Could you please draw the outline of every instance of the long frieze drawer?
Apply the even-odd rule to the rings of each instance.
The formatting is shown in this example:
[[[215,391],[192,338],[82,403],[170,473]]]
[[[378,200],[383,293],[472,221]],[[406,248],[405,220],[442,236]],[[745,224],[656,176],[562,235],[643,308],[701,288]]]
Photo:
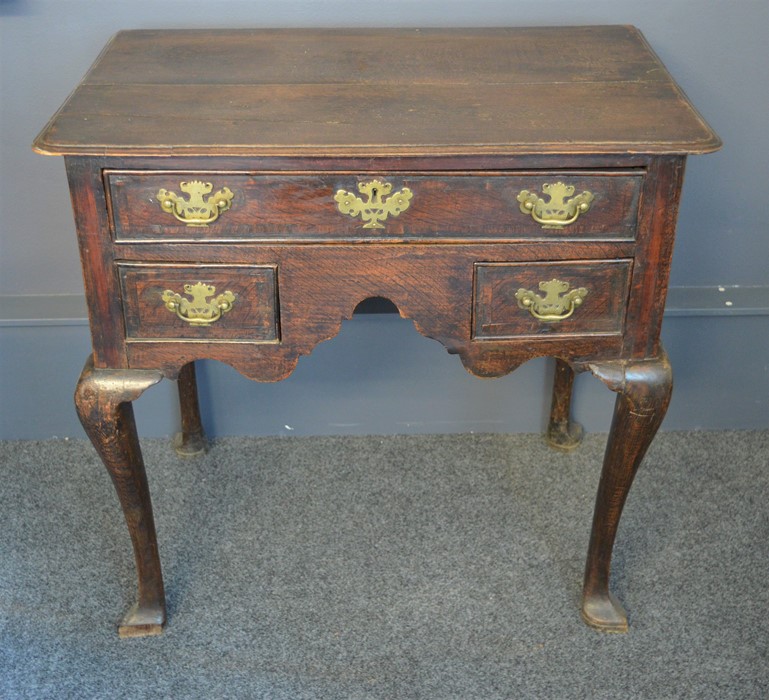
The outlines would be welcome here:
[[[188,240],[309,239],[483,237],[506,238],[595,238],[629,240],[635,236],[643,171],[619,171],[492,174],[361,174],[339,173],[297,174],[258,174],[215,172],[162,172],[106,171],[114,240]]]
[[[123,300],[127,340],[179,340],[277,342],[279,337],[276,266],[118,263]]]
[[[500,339],[524,336],[581,335],[614,335],[622,333],[632,264],[631,260],[539,263],[477,263],[475,267],[473,335],[475,339]]]

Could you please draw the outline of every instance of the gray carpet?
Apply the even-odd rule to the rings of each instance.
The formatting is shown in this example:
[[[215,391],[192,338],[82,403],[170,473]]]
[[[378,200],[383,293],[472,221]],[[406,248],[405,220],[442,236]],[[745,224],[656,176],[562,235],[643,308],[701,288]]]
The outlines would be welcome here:
[[[605,436],[591,435],[577,452],[564,455],[549,450],[538,436],[467,435],[455,436],[221,439],[203,459],[179,461],[166,441],[145,442],[169,604],[169,621],[163,637],[119,641],[113,623],[133,600],[134,572],[127,534],[110,481],[89,444],[80,441],[0,442],[0,698],[220,698],[321,699],[672,698],[766,698],[769,694],[769,432],[724,433],[662,433],[654,443],[631,494],[620,531],[614,564],[614,589],[629,611],[631,629],[627,635],[603,635],[583,625],[577,613],[582,570]]]

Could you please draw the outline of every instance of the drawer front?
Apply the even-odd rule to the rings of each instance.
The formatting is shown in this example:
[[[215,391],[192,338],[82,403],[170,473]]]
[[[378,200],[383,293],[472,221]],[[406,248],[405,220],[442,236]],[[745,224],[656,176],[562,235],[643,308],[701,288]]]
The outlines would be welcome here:
[[[418,238],[594,238],[631,241],[635,234],[643,173],[639,171],[570,172],[497,174],[362,174],[340,173],[298,174],[254,174],[219,172],[163,172],[107,171],[106,180],[115,241],[161,241],[295,240]]]
[[[590,261],[527,263],[475,263],[473,339],[500,339],[524,336],[618,335],[623,332],[632,261],[628,260]]]
[[[122,294],[127,340],[132,341],[155,340],[226,341],[277,342],[279,338],[279,322],[277,296],[277,270],[275,266],[168,264],[146,264],[118,263]]]

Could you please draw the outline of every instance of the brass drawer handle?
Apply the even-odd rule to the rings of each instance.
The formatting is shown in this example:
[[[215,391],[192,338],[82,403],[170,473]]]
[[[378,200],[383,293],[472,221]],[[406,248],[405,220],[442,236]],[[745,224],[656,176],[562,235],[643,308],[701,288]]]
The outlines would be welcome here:
[[[595,195],[587,190],[572,198],[576,187],[560,182],[542,184],[542,191],[549,196],[547,202],[535,192],[523,190],[517,195],[517,199],[520,203],[520,209],[524,214],[528,214],[545,229],[559,229],[575,222],[580,215],[588,211]]]
[[[203,195],[210,193],[213,188],[212,183],[205,183],[201,181],[180,182],[179,188],[190,196],[187,200],[171,191],[160,189],[156,197],[163,211],[170,213],[178,220],[189,226],[207,226],[217,220],[220,214],[230,208],[234,195],[230,189],[225,187],[205,199]]]
[[[546,293],[543,297],[530,290],[521,288],[515,294],[519,307],[526,310],[538,320],[546,322],[554,322],[564,320],[572,315],[577,306],[581,305],[589,291],[583,287],[569,291],[569,283],[554,279],[549,281],[543,281],[539,283],[539,289]]]
[[[202,326],[209,325],[215,322],[224,314],[231,310],[235,297],[232,292],[226,291],[210,300],[207,299],[216,293],[216,287],[198,281],[196,284],[184,284],[184,292],[193,298],[190,300],[169,289],[162,292],[162,299],[167,309],[175,313],[181,319],[194,326]]]
[[[339,189],[334,197],[339,211],[352,217],[360,216],[365,223],[362,228],[385,228],[381,222],[387,219],[388,215],[397,216],[402,212],[409,208],[413,192],[408,188],[404,187],[385,199],[383,197],[390,194],[392,188],[391,184],[376,179],[366,183],[362,182],[357,185],[359,192],[367,196],[367,202],[347,191]]]

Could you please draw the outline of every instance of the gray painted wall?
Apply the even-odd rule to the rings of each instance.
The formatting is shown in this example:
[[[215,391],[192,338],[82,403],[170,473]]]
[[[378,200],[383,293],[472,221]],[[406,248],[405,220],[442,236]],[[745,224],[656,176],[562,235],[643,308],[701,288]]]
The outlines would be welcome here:
[[[87,329],[82,320],[69,323],[60,308],[40,312],[37,303],[56,304],[51,295],[81,295],[81,277],[62,159],[37,156],[28,148],[32,139],[84,73],[108,38],[119,29],[158,27],[273,26],[381,26],[383,19],[390,26],[468,26],[627,23],[640,27],[684,89],[726,143],[721,153],[689,159],[671,282],[687,297],[721,285],[755,286],[757,295],[769,289],[769,249],[764,202],[769,162],[769,137],[764,123],[769,112],[768,48],[769,4],[766,0],[614,0],[529,2],[521,0],[477,1],[433,0],[380,2],[200,0],[0,0],[0,377],[0,439],[82,435],[71,406],[71,391],[88,349]],[[511,431],[541,430],[547,405],[543,392],[552,366],[547,360],[534,361],[507,378],[490,382],[472,378],[438,345],[418,335],[408,322],[392,316],[365,316],[346,323],[339,337],[318,347],[289,380],[275,385],[255,385],[225,367],[206,362],[200,376],[208,426],[214,434],[274,434]],[[769,304],[756,302],[751,316],[741,315],[716,295],[695,316],[685,303],[672,308],[663,334],[678,377],[675,397],[665,428],[769,427]],[[140,399],[136,408],[143,435],[164,435],[174,430],[176,410],[169,382]],[[577,409],[588,430],[607,430],[613,397],[587,377],[580,379]],[[26,312],[8,313],[11,303]]]

